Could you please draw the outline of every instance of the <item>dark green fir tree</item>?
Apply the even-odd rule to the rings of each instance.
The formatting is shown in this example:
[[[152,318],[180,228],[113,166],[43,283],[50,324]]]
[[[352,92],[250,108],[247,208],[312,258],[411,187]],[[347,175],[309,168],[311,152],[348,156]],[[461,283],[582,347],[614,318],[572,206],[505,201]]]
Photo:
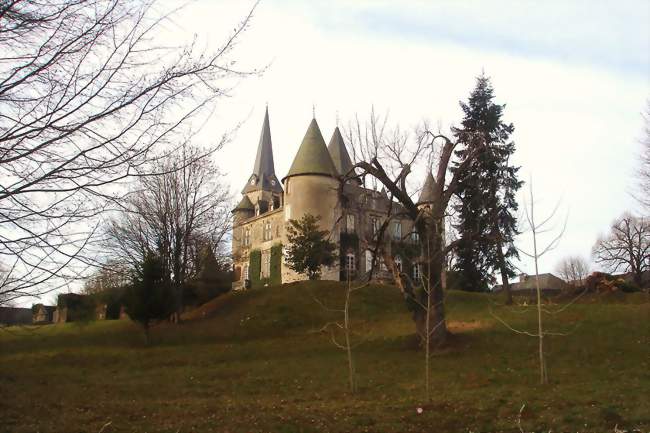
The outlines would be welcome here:
[[[459,181],[457,213],[458,219],[457,227],[460,239],[456,253],[457,259],[455,265],[460,284],[468,290],[486,290],[489,284],[494,283],[493,273],[499,274],[509,304],[512,300],[508,280],[516,274],[512,261],[520,256],[514,245],[514,238],[518,234],[516,214],[518,208],[516,193],[523,183],[517,177],[519,169],[511,164],[510,159],[515,150],[515,144],[509,139],[515,128],[502,120],[505,105],[494,104],[494,91],[489,78],[483,74],[477,78],[476,85],[467,102],[460,103],[464,116],[461,126],[452,131],[461,145],[456,154],[456,166],[467,157],[474,156],[474,160]]]

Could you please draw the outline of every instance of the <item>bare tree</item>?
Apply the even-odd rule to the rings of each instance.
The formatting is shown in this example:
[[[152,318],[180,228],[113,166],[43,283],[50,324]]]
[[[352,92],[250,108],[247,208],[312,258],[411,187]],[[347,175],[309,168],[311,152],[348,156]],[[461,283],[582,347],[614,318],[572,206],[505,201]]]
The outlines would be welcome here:
[[[557,264],[556,269],[561,278],[562,278],[567,282],[575,287],[584,287],[585,280],[589,273],[589,263],[584,257],[577,255],[569,256],[564,258]]]
[[[101,212],[122,200],[123,184],[135,177],[152,171],[152,162],[168,157],[170,143],[177,145],[190,139],[194,132],[189,125],[202,125],[214,108],[217,100],[228,93],[235,81],[250,72],[235,69],[233,48],[249,24],[250,14],[239,23],[224,43],[213,51],[205,51],[194,45],[169,47],[157,42],[160,29],[171,22],[171,15],[158,13],[153,1],[119,0],[10,0],[0,2],[0,258],[7,266],[7,274],[0,287],[0,293],[9,298],[41,294],[55,289],[78,277],[85,266],[96,264],[93,256],[82,253],[96,234]]]
[[[538,235],[551,231],[551,225],[558,209],[559,203],[551,213],[540,221],[535,219],[535,203],[532,177],[529,183],[529,202],[524,201],[525,214],[528,227],[532,235],[533,244],[533,248],[532,252],[527,252],[521,249],[518,250],[525,255],[533,259],[535,268],[535,279],[537,303],[537,312],[538,326],[537,333],[525,333],[538,338],[538,348],[540,375],[540,384],[548,384],[548,377],[544,347],[544,336],[552,334],[544,330],[541,290],[539,279],[539,262],[540,258],[550,251],[555,249],[564,233],[566,226],[566,219],[564,226],[560,232],[555,236],[544,246],[538,245]]]
[[[613,222],[610,228],[610,233],[600,236],[593,248],[592,252],[595,262],[604,265],[612,273],[621,271],[631,273],[635,283],[640,286],[643,284],[643,273],[650,269],[650,223],[646,218],[633,216],[632,214],[626,213]]]
[[[362,149],[352,153],[358,158],[362,157],[344,177],[344,182],[353,178],[370,178],[383,185],[390,197],[390,203],[396,202],[393,217],[407,217],[414,222],[414,230],[427,248],[422,248],[422,265],[428,291],[418,290],[405,274],[399,272],[387,250],[383,235],[391,217],[390,212],[375,241],[375,257],[383,257],[413,314],[416,330],[426,348],[429,343],[433,348],[445,342],[448,334],[445,318],[444,299],[442,281],[446,257],[455,245],[445,245],[445,219],[449,202],[457,190],[459,177],[472,161],[480,146],[468,151],[469,155],[448,179],[449,164],[457,144],[442,133],[433,131],[425,124],[418,132],[415,138],[396,127],[390,129],[386,127],[386,119],[379,118],[372,110],[368,123],[363,126],[357,117],[346,133],[354,149]],[[417,162],[421,160],[428,161],[425,167],[426,172],[432,174],[432,195],[425,205],[419,205],[412,197],[412,190],[408,187],[407,180]],[[373,269],[377,260],[373,259]]]
[[[126,264],[134,269],[142,262],[149,252],[154,252],[160,256],[166,281],[176,290],[178,312],[183,304],[182,293],[183,284],[198,273],[201,252],[206,246],[217,252],[224,249],[225,239],[230,229],[229,194],[227,188],[220,183],[219,172],[208,158],[198,158],[202,151],[195,147],[182,146],[178,154],[157,163],[157,171],[165,173],[153,176],[141,177],[133,194],[127,198],[123,211],[108,221],[106,245],[114,262]]]
[[[635,199],[641,204],[646,211],[650,209],[650,99],[648,99],[645,113],[643,114],[644,122],[644,128],[643,135],[641,139],[642,148],[642,152],[640,156],[640,165],[637,170],[638,183],[637,187],[637,191],[634,195]]]
[[[330,337],[333,344],[340,349],[346,352],[348,367],[348,385],[350,393],[355,393],[357,389],[356,368],[353,353],[353,349],[363,341],[361,340],[353,343],[353,338],[354,334],[353,329],[350,311],[351,307],[351,298],[353,293],[368,286],[368,282],[360,285],[353,285],[349,271],[347,273],[347,284],[343,308],[331,308],[323,304],[318,298],[314,297],[314,300],[323,308],[328,311],[341,314],[343,316],[341,320],[326,323],[320,330],[322,332],[329,332]],[[343,340],[337,337],[338,333],[343,333]]]

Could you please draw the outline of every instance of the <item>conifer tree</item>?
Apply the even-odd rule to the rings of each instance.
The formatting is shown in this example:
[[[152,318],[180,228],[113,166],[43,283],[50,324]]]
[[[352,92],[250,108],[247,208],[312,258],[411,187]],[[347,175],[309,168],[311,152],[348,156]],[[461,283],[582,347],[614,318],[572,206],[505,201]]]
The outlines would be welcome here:
[[[287,234],[288,243],[286,259],[289,267],[296,272],[307,274],[309,280],[316,280],[320,278],[322,266],[333,266],[337,257],[336,251],[337,245],[328,239],[329,231],[318,229],[318,222],[320,218],[306,213],[301,219],[297,220],[291,219]]]
[[[494,91],[489,79],[483,74],[477,78],[476,86],[471,93],[467,103],[460,103],[464,116],[461,126],[453,130],[455,136],[463,146],[457,153],[456,167],[465,159],[471,150],[482,147],[477,156],[460,178],[458,193],[459,203],[456,208],[458,215],[458,229],[460,237],[455,267],[461,284],[468,290],[485,290],[489,283],[495,282],[492,273],[499,272],[508,302],[512,301],[507,279],[515,275],[512,259],[519,257],[513,242],[518,233],[516,215],[517,208],[516,193],[523,183],[516,178],[519,168],[510,164],[510,158],[516,148],[510,138],[515,126],[503,122],[502,117],[505,106],[493,103]]]
[[[174,295],[169,284],[164,277],[163,263],[160,256],[150,252],[146,256],[134,275],[132,283],[125,296],[126,312],[132,320],[139,323],[143,328],[145,336],[145,343],[149,344],[149,331],[152,321],[168,318],[174,310]]]

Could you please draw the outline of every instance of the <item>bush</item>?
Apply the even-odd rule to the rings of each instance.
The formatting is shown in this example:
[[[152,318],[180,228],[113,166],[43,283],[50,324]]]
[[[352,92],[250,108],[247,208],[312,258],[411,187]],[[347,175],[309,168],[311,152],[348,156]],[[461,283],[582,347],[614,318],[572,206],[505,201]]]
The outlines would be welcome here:
[[[125,301],[126,312],[132,320],[139,323],[143,328],[145,335],[145,341],[148,345],[149,339],[149,329],[152,321],[168,318],[174,310],[175,302],[174,292],[165,280],[161,258],[153,253],[148,253],[143,262],[139,267],[131,285],[126,292]]]

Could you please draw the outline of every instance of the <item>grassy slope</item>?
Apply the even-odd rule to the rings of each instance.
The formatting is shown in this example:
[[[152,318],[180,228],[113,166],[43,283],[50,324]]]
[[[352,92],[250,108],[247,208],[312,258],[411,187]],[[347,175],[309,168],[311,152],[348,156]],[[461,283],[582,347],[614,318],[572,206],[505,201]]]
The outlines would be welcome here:
[[[493,318],[490,311],[517,327],[534,330],[535,314],[531,307],[508,308],[494,305],[496,299],[487,295],[450,292],[447,302],[451,328],[455,333],[453,345],[432,358],[434,399],[430,404],[423,401],[423,354],[414,349],[413,326],[396,289],[376,285],[355,293],[353,314],[362,344],[355,349],[360,390],[354,397],[346,393],[346,362],[344,353],[332,345],[327,335],[316,331],[338,316],[315,303],[314,296],[332,308],[340,306],[344,289],[336,283],[321,282],[314,284],[298,283],[275,288],[225,295],[191,315],[195,319],[180,326],[166,325],[153,330],[154,346],[143,348],[141,332],[130,321],[99,322],[84,326],[72,324],[0,332],[0,432],[97,432],[110,421],[104,432],[306,432],[499,431],[518,432],[517,420],[522,404],[521,425],[525,431],[613,432],[615,426],[650,430],[649,304],[645,295],[628,296],[615,302],[575,304],[560,314],[546,316],[553,330],[570,334],[548,338],[549,375],[552,383],[544,387],[537,385],[536,339],[508,331]],[[415,408],[424,407],[424,412],[418,415]]]

